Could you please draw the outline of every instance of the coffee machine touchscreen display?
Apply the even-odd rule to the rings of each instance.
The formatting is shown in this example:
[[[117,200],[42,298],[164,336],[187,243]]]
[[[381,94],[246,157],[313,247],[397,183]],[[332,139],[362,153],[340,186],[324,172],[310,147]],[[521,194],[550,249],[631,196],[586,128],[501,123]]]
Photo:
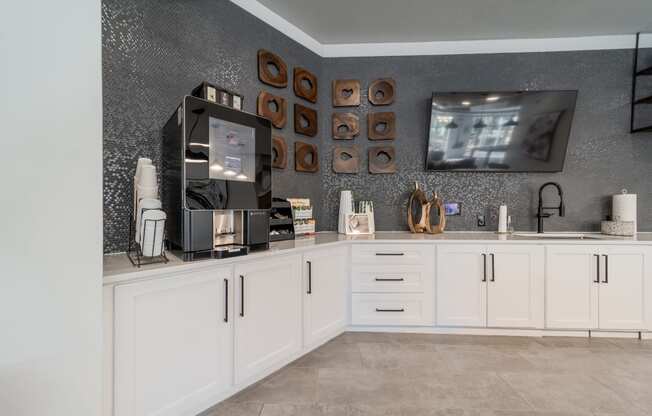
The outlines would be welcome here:
[[[209,178],[214,179],[253,182],[255,181],[255,132],[254,128],[215,118],[209,117]]]

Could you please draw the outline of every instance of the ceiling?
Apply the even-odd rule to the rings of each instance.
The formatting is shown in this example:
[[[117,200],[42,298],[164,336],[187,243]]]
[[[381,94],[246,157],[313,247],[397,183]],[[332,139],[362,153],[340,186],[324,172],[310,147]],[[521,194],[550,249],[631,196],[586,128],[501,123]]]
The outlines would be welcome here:
[[[514,39],[547,38],[629,34],[639,31],[652,30],[652,0],[258,0],[258,2],[296,27],[322,45],[364,43],[451,41],[469,40]]]

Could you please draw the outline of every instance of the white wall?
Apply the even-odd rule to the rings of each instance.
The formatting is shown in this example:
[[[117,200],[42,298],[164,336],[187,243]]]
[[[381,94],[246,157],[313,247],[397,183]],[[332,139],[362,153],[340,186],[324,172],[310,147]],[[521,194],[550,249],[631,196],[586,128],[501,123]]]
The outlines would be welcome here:
[[[10,416],[35,415],[90,416],[100,414],[101,375],[102,181],[101,17],[99,0],[21,0],[3,3],[0,14],[0,372],[0,414]]]

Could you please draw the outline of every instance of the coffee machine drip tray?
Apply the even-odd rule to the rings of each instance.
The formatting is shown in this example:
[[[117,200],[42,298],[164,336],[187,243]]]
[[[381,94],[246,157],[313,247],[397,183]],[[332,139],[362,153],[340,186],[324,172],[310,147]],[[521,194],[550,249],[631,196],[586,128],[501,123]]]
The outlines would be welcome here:
[[[217,259],[233,257],[240,256],[248,254],[249,250],[248,246],[233,244],[223,245],[215,247],[212,253],[212,257]]]

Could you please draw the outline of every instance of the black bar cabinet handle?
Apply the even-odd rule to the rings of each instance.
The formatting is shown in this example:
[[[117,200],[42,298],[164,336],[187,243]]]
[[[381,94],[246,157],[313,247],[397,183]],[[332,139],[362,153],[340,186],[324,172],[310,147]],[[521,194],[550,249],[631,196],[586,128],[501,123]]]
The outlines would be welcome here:
[[[404,312],[405,310],[404,308],[396,309],[389,309],[375,308],[376,312]]]
[[[596,280],[592,281],[595,283],[600,283],[600,255],[598,254],[594,254],[594,256],[596,259]]]
[[[495,282],[495,257],[493,253],[490,254],[491,259],[491,263],[492,273],[491,282]]]
[[[311,261],[307,261],[308,269],[308,287],[307,294],[312,294],[312,272]]]
[[[381,278],[377,277],[376,276],[375,281],[384,282],[393,282],[404,281],[405,279],[401,277],[402,278]]]
[[[244,311],[244,301],[245,297],[244,292],[245,291],[244,286],[244,275],[240,275],[241,289],[241,305],[240,316],[243,317],[245,316]]]
[[[487,280],[486,263],[486,259],[487,255],[484,253],[482,253],[483,261],[483,277],[482,282],[486,282]]]
[[[374,254],[377,256],[402,256],[405,254],[403,253],[378,253],[378,252]]]
[[[225,303],[224,316],[224,322],[228,322],[229,318],[228,314],[229,308],[228,304],[229,294],[228,296],[229,288],[229,280],[225,278],[224,280],[225,288],[225,300],[224,305]]]
[[[605,270],[603,283],[608,284],[608,269],[609,271],[608,264],[608,255],[603,255],[603,256],[605,260]]]

